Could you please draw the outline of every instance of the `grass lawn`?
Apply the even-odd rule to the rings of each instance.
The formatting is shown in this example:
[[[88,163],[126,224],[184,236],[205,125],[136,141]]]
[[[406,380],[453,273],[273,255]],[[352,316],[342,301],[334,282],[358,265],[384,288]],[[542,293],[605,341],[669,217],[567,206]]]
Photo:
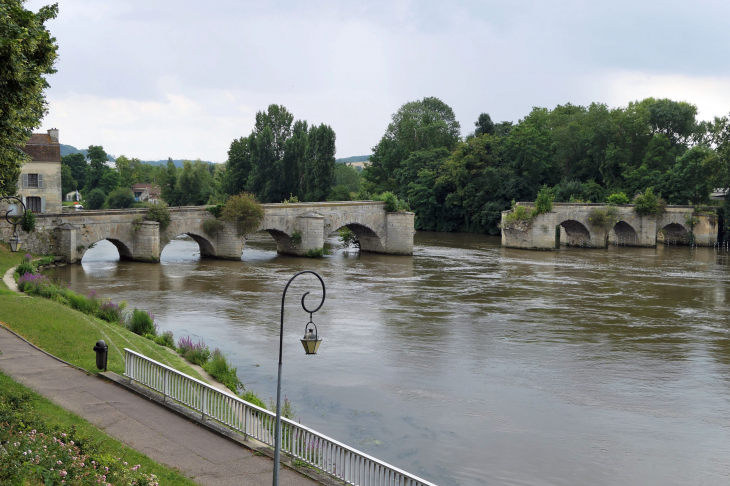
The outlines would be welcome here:
[[[57,426],[61,432],[70,432],[74,426],[78,435],[89,439],[94,445],[93,455],[100,458],[106,455],[122,458],[130,464],[138,464],[142,466],[141,471],[147,474],[151,473],[156,475],[160,484],[169,485],[194,486],[196,484],[177,472],[152,460],[146,456],[122,444],[83,419],[67,411],[22,385],[0,372],[0,397],[9,398],[25,395],[31,402],[34,414],[33,420],[42,420],[49,430]]]
[[[99,339],[103,339],[109,347],[108,360],[108,370],[121,375],[124,371],[124,348],[129,348],[164,364],[196,378],[203,379],[182,358],[151,341],[135,334],[116,323],[110,323],[82,313],[50,300],[38,297],[28,297],[13,293],[0,295],[0,322],[43,350],[92,373],[98,373],[95,363],[94,345]]]

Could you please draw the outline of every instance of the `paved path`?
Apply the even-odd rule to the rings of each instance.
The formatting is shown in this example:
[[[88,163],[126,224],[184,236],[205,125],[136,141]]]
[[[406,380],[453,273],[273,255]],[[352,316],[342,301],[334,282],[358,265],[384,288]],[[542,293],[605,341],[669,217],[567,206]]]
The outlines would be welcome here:
[[[125,444],[145,454],[157,462],[176,468],[199,484],[215,486],[234,485],[271,485],[273,461],[267,457],[257,456],[241,446],[201,427],[170,411],[118,386],[70,367],[39,351],[0,326],[0,371],[95,425]],[[318,484],[293,471],[282,468],[280,479],[281,485],[304,486]]]

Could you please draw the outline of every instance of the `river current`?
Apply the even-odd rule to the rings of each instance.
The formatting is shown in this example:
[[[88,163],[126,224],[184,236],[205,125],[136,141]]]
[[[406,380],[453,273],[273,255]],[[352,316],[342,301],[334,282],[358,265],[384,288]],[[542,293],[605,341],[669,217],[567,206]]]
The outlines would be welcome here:
[[[248,241],[241,261],[200,260],[198,245],[190,239],[174,239],[164,250],[159,264],[121,262],[113,244],[103,241],[85,255],[82,264],[50,270],[45,274],[67,280],[77,292],[91,292],[152,312],[161,329],[202,340],[226,353],[246,385],[267,401],[275,395],[281,294],[287,280],[297,271],[310,269],[320,273],[327,287],[326,303],[313,317],[323,341],[317,356],[305,356],[300,341],[309,317],[300,306],[301,295],[308,290],[307,305],[316,305],[321,294],[316,279],[300,276],[288,290],[285,319],[283,388],[303,424],[439,485],[730,485],[730,252],[664,245],[655,249],[612,247],[607,250],[565,249],[546,253],[501,248],[499,237],[418,232],[412,257],[367,254],[339,249],[333,240],[333,255],[317,260],[276,255],[273,239],[260,237]]]

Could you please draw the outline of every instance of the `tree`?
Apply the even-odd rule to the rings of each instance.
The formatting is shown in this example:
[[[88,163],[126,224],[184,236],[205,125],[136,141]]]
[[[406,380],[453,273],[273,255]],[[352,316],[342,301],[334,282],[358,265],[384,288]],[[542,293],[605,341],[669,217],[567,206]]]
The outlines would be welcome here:
[[[360,174],[354,167],[341,163],[336,163],[334,167],[334,186],[343,186],[347,192],[358,192],[360,189]]]
[[[110,193],[119,186],[120,176],[118,172],[110,169],[105,171],[99,183],[98,187],[106,194]],[[131,189],[128,186],[127,189]]]
[[[194,162],[183,161],[183,167],[177,178],[177,187],[178,201],[179,205],[201,205],[206,204],[213,191],[212,186],[212,177],[207,164],[198,160]]]
[[[374,192],[393,191],[403,191],[394,182],[391,175],[412,152],[440,148],[453,150],[460,140],[460,127],[451,108],[436,97],[405,103],[392,117],[392,121],[378,144],[373,149],[373,154],[370,159],[371,165],[363,175],[370,183],[368,189]]]
[[[89,146],[87,156],[90,161],[86,189],[86,191],[89,192],[100,186],[102,178],[106,172],[111,170],[106,164],[108,157],[102,146],[94,146]]]
[[[475,123],[476,130],[475,131],[475,136],[479,136],[485,134],[493,134],[494,132],[495,126],[491,119],[490,115],[486,113],[481,113]]]
[[[304,201],[325,201],[333,185],[336,148],[335,144],[336,138],[335,133],[330,126],[322,124],[317,127],[313,127],[309,130],[305,161],[304,181],[305,185]]]
[[[161,196],[164,201],[166,201],[169,206],[176,206],[180,205],[179,200],[180,199],[178,191],[177,180],[177,169],[171,158],[169,158],[166,166],[166,170],[162,176],[161,185]]]
[[[101,208],[105,202],[106,196],[102,190],[97,188],[90,192],[86,199],[88,207],[88,209],[96,210]]]
[[[44,76],[55,73],[54,65],[57,55],[56,39],[46,30],[44,24],[58,15],[58,4],[42,7],[37,14],[23,8],[24,0],[4,0],[0,6],[0,194],[15,194],[22,164],[29,159],[20,149],[31,136],[32,130],[40,126],[40,121],[47,112],[47,103],[43,91],[49,86]]]
[[[70,192],[77,189],[77,183],[74,179],[70,167],[62,164],[61,169],[62,191],[62,196],[64,196]]]
[[[86,185],[88,166],[86,159],[82,153],[75,153],[62,157],[62,165],[66,165],[70,168],[72,177],[77,183],[77,188],[82,188]]]
[[[106,199],[106,204],[109,209],[122,209],[131,207],[135,202],[133,194],[129,187],[119,187],[110,192],[110,193]]]
[[[118,186],[129,188],[136,182],[134,175],[134,169],[132,165],[132,161],[137,159],[130,159],[123,155],[120,155],[115,161],[116,170],[119,175]]]

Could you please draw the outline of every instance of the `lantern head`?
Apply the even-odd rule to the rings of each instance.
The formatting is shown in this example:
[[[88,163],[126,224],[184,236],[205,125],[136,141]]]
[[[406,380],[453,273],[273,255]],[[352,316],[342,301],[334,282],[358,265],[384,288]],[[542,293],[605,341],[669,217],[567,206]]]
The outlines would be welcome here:
[[[310,320],[305,326],[305,332],[304,337],[301,341],[305,351],[306,355],[312,355],[316,354],[322,339],[318,339],[317,329],[315,324],[312,321],[310,313]]]
[[[12,252],[16,252],[20,250],[22,242],[21,241],[17,232],[14,232],[13,236],[10,240],[10,244],[11,250]]]

